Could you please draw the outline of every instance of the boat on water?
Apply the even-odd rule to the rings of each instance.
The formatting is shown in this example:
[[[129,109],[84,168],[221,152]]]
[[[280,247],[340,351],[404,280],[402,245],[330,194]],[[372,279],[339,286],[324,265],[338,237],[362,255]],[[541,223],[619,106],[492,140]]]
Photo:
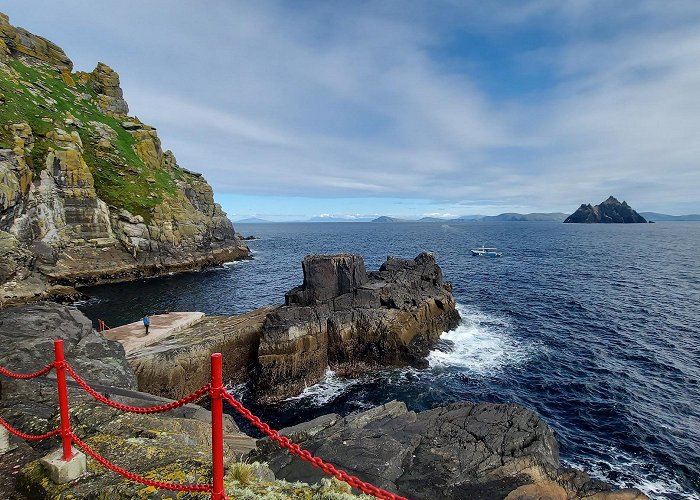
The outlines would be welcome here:
[[[471,249],[472,256],[493,257],[501,257],[503,252],[498,252],[497,248],[483,246],[475,249]]]

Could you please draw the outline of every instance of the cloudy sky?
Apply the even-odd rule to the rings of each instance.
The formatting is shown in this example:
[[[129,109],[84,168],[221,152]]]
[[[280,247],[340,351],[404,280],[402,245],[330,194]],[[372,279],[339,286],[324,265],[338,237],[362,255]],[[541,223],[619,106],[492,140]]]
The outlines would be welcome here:
[[[181,165],[204,173],[232,219],[254,216],[275,220],[301,219],[321,214],[395,215],[399,216],[495,214],[507,211],[572,211],[582,202],[600,202],[611,194],[628,201],[635,209],[680,214],[700,211],[700,2],[695,0],[623,1],[598,0],[430,1],[249,1],[21,1],[3,5],[12,22],[59,44],[80,70],[90,70],[101,60],[117,70],[132,114],[157,127],[164,147],[173,150]]]

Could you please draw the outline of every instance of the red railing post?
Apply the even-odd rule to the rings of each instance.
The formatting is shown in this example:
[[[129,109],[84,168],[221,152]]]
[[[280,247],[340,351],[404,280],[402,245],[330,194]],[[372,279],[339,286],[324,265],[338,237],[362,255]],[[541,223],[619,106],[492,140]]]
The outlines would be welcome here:
[[[223,389],[222,370],[222,357],[220,353],[215,353],[211,355],[211,408],[212,430],[212,483],[213,487],[211,496],[212,500],[223,500],[225,496],[223,477],[224,472],[223,441],[223,406],[222,393]]]
[[[62,457],[65,462],[72,458],[71,431],[68,404],[68,394],[66,380],[66,371],[63,344],[63,339],[57,339],[54,341],[55,363],[61,423],[61,431],[63,451]]]

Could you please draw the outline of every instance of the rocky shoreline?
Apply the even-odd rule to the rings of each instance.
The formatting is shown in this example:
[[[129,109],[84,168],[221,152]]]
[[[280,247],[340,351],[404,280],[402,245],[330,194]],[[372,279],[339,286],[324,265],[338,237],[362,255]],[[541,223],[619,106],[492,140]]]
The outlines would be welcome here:
[[[280,431],[305,448],[364,480],[414,499],[528,499],[533,498],[611,500],[633,500],[647,498],[637,490],[616,490],[580,471],[560,468],[558,445],[550,427],[534,413],[517,405],[461,403],[417,413],[408,410],[403,402],[391,402],[364,412],[343,416],[332,414]],[[78,435],[99,452],[135,473],[172,481],[208,481],[210,473],[210,442],[207,412],[192,405],[178,412],[154,416],[125,414],[96,403],[76,387],[69,387],[73,428]],[[67,358],[80,374],[114,400],[137,405],[159,404],[162,400],[134,391],[136,378],[119,343],[105,339],[92,330],[90,321],[75,308],[46,302],[0,311],[0,365],[19,371],[29,371],[50,361],[52,337],[65,338]],[[351,498],[349,490],[327,480],[317,483],[322,474],[265,439],[254,441],[242,434],[231,420],[226,421],[226,488],[237,498]],[[131,499],[142,498],[170,498],[170,494],[129,482],[90,462],[87,473],[69,484],[53,485],[36,458],[59,445],[56,441],[33,443],[24,443],[0,460],[20,464],[15,475],[0,466],[0,484],[10,485],[16,490],[5,492],[10,499],[95,498]],[[8,381],[3,378],[0,387],[0,416],[28,432],[41,433],[55,426],[58,419],[53,381]],[[177,498],[198,498],[189,493]]]

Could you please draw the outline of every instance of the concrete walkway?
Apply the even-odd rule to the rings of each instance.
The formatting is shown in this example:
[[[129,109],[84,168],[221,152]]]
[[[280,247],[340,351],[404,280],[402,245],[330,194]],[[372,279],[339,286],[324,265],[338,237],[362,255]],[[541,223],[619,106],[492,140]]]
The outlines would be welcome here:
[[[165,314],[149,316],[150,320],[149,332],[147,336],[142,320],[115,328],[103,331],[102,334],[106,339],[119,341],[123,346],[127,356],[146,346],[153,344],[176,333],[181,330],[198,322],[205,316],[203,312],[174,312]]]

